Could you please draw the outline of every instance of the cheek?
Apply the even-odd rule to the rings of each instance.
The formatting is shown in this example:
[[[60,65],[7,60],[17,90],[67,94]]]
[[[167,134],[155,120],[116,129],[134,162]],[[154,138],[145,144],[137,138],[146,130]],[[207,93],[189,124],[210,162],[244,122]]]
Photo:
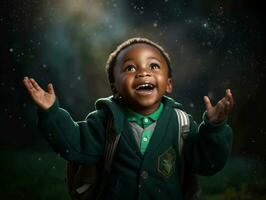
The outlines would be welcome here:
[[[166,80],[165,75],[161,74],[162,75],[158,75],[157,78],[158,83],[160,83],[160,85],[165,86],[168,82],[168,77]]]
[[[128,77],[126,76],[121,76],[120,81],[120,83],[122,87],[128,84]]]
[[[129,87],[131,87],[132,83],[133,85],[133,80],[131,76],[126,75],[122,75],[119,77],[118,78],[116,82],[117,88],[120,88],[121,90],[125,89]]]

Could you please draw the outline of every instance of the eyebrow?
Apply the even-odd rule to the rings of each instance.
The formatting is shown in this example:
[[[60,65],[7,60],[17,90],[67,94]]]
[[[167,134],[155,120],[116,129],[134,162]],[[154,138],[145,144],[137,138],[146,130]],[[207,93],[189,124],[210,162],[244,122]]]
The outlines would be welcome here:
[[[158,62],[162,62],[161,59],[154,57],[151,56],[146,59],[154,59],[160,61]],[[122,63],[124,63],[128,61],[134,60],[134,58],[129,58],[127,59]]]

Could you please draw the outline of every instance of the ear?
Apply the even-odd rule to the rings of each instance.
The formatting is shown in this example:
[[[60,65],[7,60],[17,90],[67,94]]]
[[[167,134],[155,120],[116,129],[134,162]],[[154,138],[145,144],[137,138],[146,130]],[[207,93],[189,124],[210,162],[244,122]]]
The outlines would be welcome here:
[[[114,97],[118,97],[119,95],[114,83],[110,83],[111,90]]]
[[[166,91],[167,93],[171,93],[172,91],[172,79],[170,78],[168,78],[167,86],[166,87]]]

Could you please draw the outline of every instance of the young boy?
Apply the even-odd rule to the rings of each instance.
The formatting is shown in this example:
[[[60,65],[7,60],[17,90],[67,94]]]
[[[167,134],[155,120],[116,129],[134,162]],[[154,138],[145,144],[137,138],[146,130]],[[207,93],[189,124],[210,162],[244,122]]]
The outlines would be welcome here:
[[[147,200],[166,199],[182,199],[180,171],[180,159],[178,155],[178,125],[177,118],[174,108],[181,108],[181,104],[164,95],[172,91],[171,69],[169,56],[162,47],[147,39],[141,38],[132,38],[121,44],[110,56],[107,62],[107,72],[113,96],[97,100],[95,105],[96,110],[90,113],[84,121],[74,122],[67,111],[59,107],[52,84],[48,84],[48,92],[43,90],[34,79],[25,77],[24,83],[33,100],[39,108],[39,127],[56,152],[60,153],[66,160],[87,164],[93,164],[101,158],[103,152],[105,129],[109,111],[113,115],[115,132],[121,135],[116,151],[106,192],[106,199],[132,200],[141,199]],[[190,130],[185,142],[184,151],[184,156],[187,171],[203,175],[211,175],[223,169],[230,151],[232,140],[232,129],[225,123],[233,104],[233,96],[228,88],[224,97],[214,107],[206,95],[204,101],[206,109],[203,116],[203,122],[198,126],[190,115]]]

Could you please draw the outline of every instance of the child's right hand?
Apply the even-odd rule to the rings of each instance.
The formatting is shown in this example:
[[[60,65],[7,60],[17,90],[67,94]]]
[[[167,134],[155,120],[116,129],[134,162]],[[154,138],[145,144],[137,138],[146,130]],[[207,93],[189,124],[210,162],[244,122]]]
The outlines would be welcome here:
[[[56,98],[53,87],[51,83],[48,84],[48,87],[47,92],[40,87],[36,81],[32,78],[25,77],[23,81],[24,84],[35,104],[39,107],[44,110],[48,110],[53,104],[54,103]]]

